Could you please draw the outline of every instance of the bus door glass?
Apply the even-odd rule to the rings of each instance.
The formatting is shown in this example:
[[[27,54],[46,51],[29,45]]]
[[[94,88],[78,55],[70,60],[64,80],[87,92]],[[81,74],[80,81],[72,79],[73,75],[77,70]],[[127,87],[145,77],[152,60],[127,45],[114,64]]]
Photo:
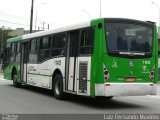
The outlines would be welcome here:
[[[76,73],[75,75],[77,68],[77,59],[78,47],[79,35],[79,31],[71,31],[73,32],[69,32],[68,35],[67,53],[66,62],[66,88],[67,90],[75,92],[76,90]]]
[[[21,56],[22,54],[21,65],[21,78],[23,82],[26,82],[27,80],[27,66],[28,58],[29,46],[29,42],[26,42],[22,43],[22,51]]]
[[[38,54],[37,56],[38,52],[38,48],[39,44],[38,43],[40,42],[36,42],[40,39],[33,38],[35,39],[31,39],[30,42],[29,49],[29,53],[27,54],[29,54],[28,58],[27,71],[27,83],[31,85],[35,85],[34,86],[38,84],[36,84],[37,82],[37,75],[38,73],[37,68]]]
[[[91,57],[93,53],[94,34],[94,28],[86,28],[82,29],[80,33],[79,49],[78,60],[77,58],[78,70],[77,75],[78,79],[77,88],[78,92],[77,93],[81,95],[90,95],[90,75],[91,61]]]

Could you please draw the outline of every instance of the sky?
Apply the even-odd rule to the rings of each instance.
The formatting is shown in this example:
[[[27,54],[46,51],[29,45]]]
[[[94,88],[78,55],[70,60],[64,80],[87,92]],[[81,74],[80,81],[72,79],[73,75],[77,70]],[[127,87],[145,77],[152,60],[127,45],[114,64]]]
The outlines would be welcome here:
[[[56,27],[62,27],[66,25],[70,25],[79,23],[100,17],[100,0],[34,0],[34,4],[33,25],[33,31],[35,28],[35,24],[36,22],[36,29],[40,28],[41,30],[43,27],[43,23],[44,25],[44,29],[46,30],[49,23],[50,29],[58,28]],[[159,11],[160,7],[160,0],[101,0],[101,17],[110,18],[127,18],[145,21],[150,21],[155,22],[159,25],[159,19],[160,15]],[[9,28],[11,29],[22,28],[29,30],[30,18],[31,0],[0,0],[0,27]],[[153,2],[157,4],[157,5],[151,3]],[[37,22],[34,21],[36,21],[36,15],[37,17]]]

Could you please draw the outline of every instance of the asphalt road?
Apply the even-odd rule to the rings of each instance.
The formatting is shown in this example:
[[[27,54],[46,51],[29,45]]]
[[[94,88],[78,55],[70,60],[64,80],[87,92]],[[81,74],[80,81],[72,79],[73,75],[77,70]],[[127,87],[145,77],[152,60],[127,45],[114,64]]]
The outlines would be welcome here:
[[[160,95],[155,96],[151,96],[129,97],[116,97],[111,100],[99,101],[89,97],[69,96],[70,97],[66,100],[57,100],[52,96],[52,92],[48,90],[37,88],[36,88],[29,86],[25,86],[22,88],[16,88],[12,85],[12,81],[2,80],[0,80],[0,113],[4,113],[25,114],[110,114],[124,114],[128,113],[130,114],[141,113],[143,114],[148,113],[153,114],[151,113],[156,113],[160,114]],[[160,88],[158,91],[159,91],[160,94]]]

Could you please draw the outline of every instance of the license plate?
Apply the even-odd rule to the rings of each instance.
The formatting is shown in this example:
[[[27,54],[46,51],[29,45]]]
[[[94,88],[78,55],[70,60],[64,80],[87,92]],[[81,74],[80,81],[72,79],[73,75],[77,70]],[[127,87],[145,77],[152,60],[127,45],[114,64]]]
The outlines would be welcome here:
[[[127,77],[125,78],[126,82],[135,82],[136,80],[136,78],[132,77]]]

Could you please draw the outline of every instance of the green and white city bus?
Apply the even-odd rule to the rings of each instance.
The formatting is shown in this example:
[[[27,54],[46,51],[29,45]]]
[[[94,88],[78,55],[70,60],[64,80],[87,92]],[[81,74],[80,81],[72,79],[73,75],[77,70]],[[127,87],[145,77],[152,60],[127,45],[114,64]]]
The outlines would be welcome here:
[[[96,97],[103,97],[110,98],[116,96],[128,96],[151,95],[156,95],[156,88],[158,80],[158,46],[157,29],[154,23],[129,19],[107,18],[101,18],[71,26],[64,27],[57,29],[39,32],[12,38],[7,40],[7,44],[4,57],[5,67],[4,75],[5,79],[12,80],[15,87],[19,87],[26,84],[39,87],[53,90],[54,95],[58,99],[62,99],[65,93]]]

